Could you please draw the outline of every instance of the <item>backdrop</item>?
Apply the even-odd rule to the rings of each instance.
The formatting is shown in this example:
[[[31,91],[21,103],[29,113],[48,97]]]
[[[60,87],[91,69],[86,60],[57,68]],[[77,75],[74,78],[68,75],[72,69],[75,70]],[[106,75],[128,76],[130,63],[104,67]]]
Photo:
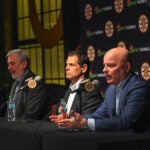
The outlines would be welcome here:
[[[97,78],[100,80],[100,87],[102,92],[104,92],[107,86],[106,81],[104,75],[102,71],[103,67],[103,57],[106,51],[111,48],[118,46],[122,46],[127,48],[130,52],[132,54],[133,68],[136,73],[140,75],[148,82],[150,82],[150,20],[150,0],[104,0],[106,1],[98,0],[63,0],[63,9],[64,35],[65,51],[66,53],[71,50],[78,49],[80,48],[82,50],[88,55],[91,61],[90,77],[94,79]]]
[[[103,67],[103,57],[106,51],[111,48],[118,46],[126,47],[132,54],[133,68],[136,73],[141,75],[147,82],[150,82],[150,28],[149,30],[150,22],[150,4],[149,0],[104,0],[106,1],[98,0],[80,0],[80,16],[81,22],[80,27],[80,35],[81,49],[85,51],[89,57],[91,61],[90,78],[99,78],[101,86],[101,91],[105,91],[107,86],[104,75],[102,71]]]

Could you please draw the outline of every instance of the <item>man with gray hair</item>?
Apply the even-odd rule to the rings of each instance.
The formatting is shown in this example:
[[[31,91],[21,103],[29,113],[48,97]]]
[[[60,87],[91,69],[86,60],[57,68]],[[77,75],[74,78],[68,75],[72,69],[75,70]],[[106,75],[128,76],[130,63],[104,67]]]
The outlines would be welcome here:
[[[43,118],[45,110],[47,109],[46,104],[45,93],[45,89],[44,82],[40,79],[39,78],[37,82],[35,78],[37,77],[29,68],[30,61],[29,60],[29,56],[24,50],[18,49],[13,49],[8,52],[6,58],[7,56],[8,69],[13,79],[15,80],[11,88],[10,95],[11,96],[15,99],[16,107],[16,119],[19,120],[33,119],[34,120],[40,120]],[[32,80],[34,82],[30,83],[28,82]]]

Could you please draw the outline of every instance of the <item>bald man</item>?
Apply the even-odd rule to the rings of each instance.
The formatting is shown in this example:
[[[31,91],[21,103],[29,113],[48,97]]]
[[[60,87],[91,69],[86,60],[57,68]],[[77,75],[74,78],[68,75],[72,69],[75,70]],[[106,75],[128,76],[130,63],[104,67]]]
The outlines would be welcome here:
[[[64,114],[63,110],[61,109],[62,113],[63,114],[56,118],[52,116],[49,118],[58,125],[71,128],[77,128],[81,129],[86,128],[93,131],[125,131],[145,132],[149,127],[148,120],[150,117],[148,113],[150,109],[150,96],[149,87],[147,83],[141,78],[135,74],[131,70],[131,65],[129,52],[126,48],[116,47],[107,51],[104,57],[103,62],[104,66],[103,71],[106,77],[107,83],[110,84],[106,91],[105,95],[105,99],[101,106],[93,113],[88,115],[82,116],[76,112],[72,112],[72,118],[68,118],[68,116]]]

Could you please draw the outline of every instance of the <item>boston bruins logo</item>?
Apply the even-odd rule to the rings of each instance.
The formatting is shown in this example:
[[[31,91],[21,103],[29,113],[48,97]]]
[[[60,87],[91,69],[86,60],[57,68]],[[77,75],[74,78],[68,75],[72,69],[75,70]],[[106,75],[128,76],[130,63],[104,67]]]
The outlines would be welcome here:
[[[121,47],[126,48],[125,42],[121,41],[119,41],[117,47]]]
[[[92,8],[90,4],[86,4],[85,7],[85,9],[84,14],[86,19],[89,20],[91,19],[92,15]]]
[[[138,22],[138,26],[139,30],[143,33],[147,32],[149,24],[148,19],[148,17],[146,15],[142,14],[139,18]]]
[[[122,12],[124,7],[124,3],[123,0],[115,0],[114,5],[115,10],[117,13],[121,13]]]
[[[95,88],[95,87],[92,81],[88,81],[90,82],[86,82],[85,85],[85,90],[89,92],[93,91]]]
[[[110,36],[111,38],[114,32],[114,28],[113,24],[110,20],[106,22],[105,26],[105,30],[106,36],[110,38]]]
[[[34,88],[37,86],[37,82],[33,79],[29,80],[27,84],[28,84],[28,87],[33,89]]]
[[[150,66],[148,62],[144,62],[141,67],[141,74],[143,78],[144,79],[148,81],[149,79],[150,81]]]

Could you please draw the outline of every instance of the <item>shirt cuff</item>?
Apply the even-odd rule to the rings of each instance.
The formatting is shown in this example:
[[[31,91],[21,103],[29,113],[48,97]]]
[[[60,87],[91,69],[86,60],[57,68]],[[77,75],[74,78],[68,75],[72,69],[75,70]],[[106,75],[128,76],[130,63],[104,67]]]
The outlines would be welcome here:
[[[95,131],[95,119],[91,118],[93,119],[90,118],[88,119],[87,120],[87,124],[88,128],[92,131]]]

